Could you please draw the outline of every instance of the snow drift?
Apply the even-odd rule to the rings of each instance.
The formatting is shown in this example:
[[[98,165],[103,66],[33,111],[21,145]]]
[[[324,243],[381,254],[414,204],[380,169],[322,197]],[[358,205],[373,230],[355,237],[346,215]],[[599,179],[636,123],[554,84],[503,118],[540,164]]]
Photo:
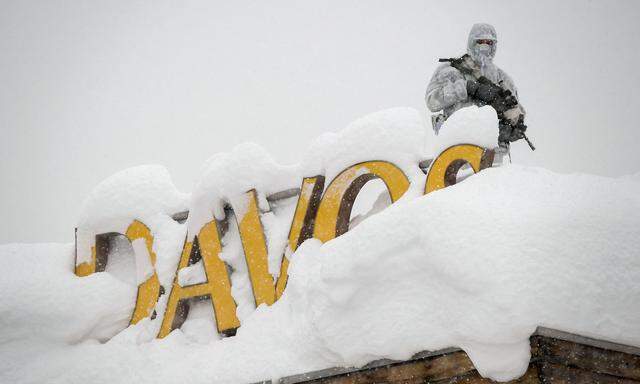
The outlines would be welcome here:
[[[2,340],[0,369],[3,381],[114,382],[111,367],[127,366],[127,377],[118,377],[119,381],[174,382],[187,378],[194,382],[249,382],[338,365],[360,365],[379,357],[406,358],[419,350],[458,346],[465,350],[483,375],[502,380],[520,376],[529,360],[528,336],[540,325],[633,345],[640,345],[640,260],[636,255],[640,240],[640,217],[634,213],[640,208],[640,183],[627,179],[615,179],[585,175],[560,175],[537,168],[509,166],[485,171],[451,187],[411,201],[401,202],[366,220],[346,234],[323,245],[310,239],[293,255],[288,288],[276,305],[260,308],[245,319],[236,336],[200,345],[188,340],[179,329],[165,339],[139,344],[127,338],[128,329],[104,344],[89,341],[70,346],[78,330],[95,326],[92,316],[69,316],[64,307],[81,296],[88,303],[104,303],[104,293],[91,278],[78,278],[71,273],[72,256],[69,247],[13,245],[0,248],[3,259],[13,273],[2,280]],[[48,265],[35,274],[24,265]],[[103,311],[90,307],[85,310],[97,318]],[[94,279],[109,278],[99,273]]]
[[[640,243],[640,184],[636,175],[617,179],[585,175],[561,175],[541,169],[513,165],[485,170],[451,187],[421,196],[425,177],[416,163],[454,143],[471,142],[495,147],[496,113],[486,108],[462,110],[448,120],[437,142],[425,144],[424,127],[416,110],[399,108],[364,117],[342,131],[325,135],[312,144],[307,158],[295,166],[280,166],[256,145],[243,145],[227,154],[216,155],[202,167],[202,176],[190,196],[176,190],[164,168],[144,167],[123,171],[101,184],[87,200],[81,221],[84,248],[90,247],[92,233],[121,232],[133,218],[149,219],[158,260],[155,267],[163,285],[169,288],[187,229],[228,213],[223,204],[235,207],[220,256],[232,269],[232,291],[241,325],[235,337],[221,338],[215,331],[215,317],[207,302],[193,303],[186,323],[163,339],[155,339],[166,295],[161,296],[156,320],[146,319],[127,327],[135,296],[135,269],[131,280],[121,276],[122,266],[81,278],[73,274],[73,246],[53,244],[0,246],[5,272],[0,279],[0,382],[142,382],[247,383],[335,366],[361,365],[379,358],[406,359],[416,352],[455,346],[465,349],[482,375],[503,381],[522,375],[530,358],[528,338],[538,325],[640,347],[640,259],[637,254]],[[288,199],[274,205],[267,201],[268,194],[296,186],[301,177],[324,173],[329,180],[347,166],[373,157],[396,162],[412,183],[404,197],[386,209],[382,194],[369,213],[353,211],[351,231],[324,244],[311,238],[292,253],[287,289],[275,305],[255,307],[233,215],[243,212],[235,199],[249,188],[257,188],[269,247],[269,272],[276,273],[296,199]],[[197,263],[180,271],[179,279],[187,284],[204,279]],[[178,225],[170,215],[189,207],[190,221]],[[108,263],[132,257],[132,249],[115,250]]]

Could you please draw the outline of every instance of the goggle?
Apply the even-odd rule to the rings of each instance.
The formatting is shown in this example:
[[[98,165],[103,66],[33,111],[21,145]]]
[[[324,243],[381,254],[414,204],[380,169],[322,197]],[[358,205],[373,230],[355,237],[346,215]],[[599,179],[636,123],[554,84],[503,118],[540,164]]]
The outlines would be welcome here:
[[[475,41],[477,42],[475,43],[480,44],[486,44],[492,46],[495,42],[493,40],[489,39],[479,39]]]

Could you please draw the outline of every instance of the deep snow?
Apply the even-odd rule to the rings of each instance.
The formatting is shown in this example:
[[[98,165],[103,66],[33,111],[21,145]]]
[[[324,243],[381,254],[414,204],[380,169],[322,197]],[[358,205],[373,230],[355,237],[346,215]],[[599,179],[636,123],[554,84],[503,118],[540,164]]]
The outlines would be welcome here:
[[[403,200],[365,220],[346,234],[321,246],[316,240],[307,241],[292,257],[289,285],[280,301],[270,307],[262,306],[245,317],[235,338],[197,340],[178,329],[165,339],[140,343],[133,326],[103,344],[95,340],[101,328],[121,327],[131,310],[133,289],[104,272],[81,279],[72,274],[72,247],[68,245],[8,245],[0,247],[1,256],[10,274],[2,274],[0,316],[0,382],[180,382],[250,382],[338,365],[360,365],[380,357],[405,358],[420,350],[457,346],[463,348],[483,375],[505,380],[522,374],[529,359],[528,337],[539,325],[638,346],[640,342],[640,259],[636,256],[640,241],[640,184],[632,178],[615,179],[585,175],[560,175],[541,169],[513,165],[486,170],[457,185],[413,200]]]

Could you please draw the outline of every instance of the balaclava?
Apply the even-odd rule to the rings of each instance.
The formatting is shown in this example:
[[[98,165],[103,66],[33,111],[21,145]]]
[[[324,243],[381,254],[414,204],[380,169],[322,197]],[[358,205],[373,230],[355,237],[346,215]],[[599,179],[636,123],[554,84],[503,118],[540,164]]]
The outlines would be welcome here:
[[[494,82],[497,82],[498,76],[497,67],[492,63],[497,47],[497,37],[495,29],[492,25],[484,23],[479,23],[473,25],[469,34],[467,52],[479,66],[483,75]],[[477,40],[489,40],[493,42],[492,44],[478,44]]]

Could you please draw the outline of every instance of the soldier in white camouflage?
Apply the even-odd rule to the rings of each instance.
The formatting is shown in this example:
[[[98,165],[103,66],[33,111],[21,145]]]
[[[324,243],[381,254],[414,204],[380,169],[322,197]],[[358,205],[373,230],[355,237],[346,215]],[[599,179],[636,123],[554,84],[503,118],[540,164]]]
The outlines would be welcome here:
[[[438,67],[432,77],[426,91],[425,100],[428,108],[433,112],[442,112],[432,117],[434,129],[437,134],[443,122],[457,110],[472,105],[484,106],[491,103],[480,99],[474,94],[478,86],[477,79],[481,76],[487,79],[504,90],[508,90],[517,104],[517,90],[511,78],[501,69],[496,66],[493,62],[497,47],[497,36],[494,27],[489,24],[474,24],[469,34],[467,48],[467,54],[472,60],[473,73],[463,72],[453,67],[452,63],[446,62]],[[503,137],[507,131],[501,129],[499,142],[504,143],[515,141],[516,137]],[[524,109],[518,104],[518,111],[522,120],[524,117]],[[526,127],[522,124],[522,134]]]

